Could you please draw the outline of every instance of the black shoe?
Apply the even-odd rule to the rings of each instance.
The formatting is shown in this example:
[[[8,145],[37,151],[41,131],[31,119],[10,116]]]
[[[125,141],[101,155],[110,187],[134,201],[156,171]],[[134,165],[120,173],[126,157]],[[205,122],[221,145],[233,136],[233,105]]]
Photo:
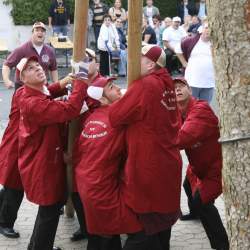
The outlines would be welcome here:
[[[82,233],[82,232],[80,228],[75,232],[74,232],[71,238],[70,237],[71,241],[77,241],[87,238],[86,234]]]
[[[0,226],[0,233],[5,236],[9,238],[19,238],[20,236],[21,235],[12,228],[4,227]]]
[[[64,213],[64,207],[62,207],[59,212],[60,215],[63,215]]]
[[[190,214],[182,215],[180,218],[180,220],[183,221],[194,220],[198,220],[199,218],[199,216],[198,215],[189,213]]]
[[[54,246],[52,250],[63,250],[59,247],[58,247]],[[32,249],[29,243],[27,250],[31,250]]]

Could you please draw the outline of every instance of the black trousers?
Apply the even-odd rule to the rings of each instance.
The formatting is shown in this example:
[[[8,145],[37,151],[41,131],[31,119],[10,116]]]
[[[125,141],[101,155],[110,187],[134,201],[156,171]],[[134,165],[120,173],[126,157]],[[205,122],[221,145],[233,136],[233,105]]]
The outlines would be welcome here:
[[[96,235],[94,235],[90,234],[88,237],[88,241],[87,250],[120,250],[122,249],[120,237],[119,235],[115,235],[112,237],[108,238]]]
[[[188,199],[189,206],[192,210],[195,213],[199,215],[202,224],[204,228],[210,242],[211,247],[214,249],[219,249],[228,250],[229,248],[229,243],[227,234],[219,214],[217,209],[214,204],[214,201],[204,204],[202,203],[199,191],[198,189],[195,193],[193,197],[192,194],[191,186],[187,178],[186,177],[183,186],[187,195]]]
[[[82,233],[87,235],[88,234],[87,231],[86,222],[84,212],[84,208],[82,203],[78,192],[73,192],[71,196],[73,205],[76,212],[77,217],[80,227]]]
[[[24,196],[24,191],[22,190],[11,189],[11,188],[4,187],[0,192],[0,226],[4,227],[13,228],[15,222],[17,218],[17,214]]]
[[[28,250],[52,250],[59,220],[60,212],[60,210],[64,204],[62,203],[56,203],[56,204],[48,206],[39,206],[37,215],[33,231],[28,248]]]
[[[109,53],[106,51],[104,51],[100,50],[100,74],[103,76],[109,76],[110,72],[109,57]]]
[[[165,230],[153,235],[147,235],[143,232],[142,231],[134,234],[129,234],[125,244],[123,248],[123,250],[169,250],[170,248],[171,228],[166,230]]]

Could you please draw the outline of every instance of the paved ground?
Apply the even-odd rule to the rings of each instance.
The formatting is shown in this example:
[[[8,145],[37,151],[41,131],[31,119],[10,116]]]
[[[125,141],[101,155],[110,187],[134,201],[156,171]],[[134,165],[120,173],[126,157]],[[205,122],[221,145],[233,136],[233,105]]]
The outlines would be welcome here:
[[[176,225],[173,227],[171,241],[171,249],[176,250],[200,250],[211,249],[205,233],[199,221],[184,222],[178,221]],[[37,206],[29,202],[25,199],[21,206],[15,228],[21,233],[21,237],[18,239],[8,239],[1,235],[0,236],[0,250],[22,250],[26,249],[32,231],[37,210]],[[72,233],[78,229],[78,223],[76,218],[70,219],[63,215],[60,219],[59,227],[57,232],[55,245],[59,246],[65,250],[75,250],[86,249],[87,240],[84,240],[79,242],[73,243],[69,239]],[[8,120],[8,114],[10,105],[11,97],[13,90],[6,90],[0,82],[0,139]],[[216,205],[219,209],[221,215],[224,221],[224,204],[222,198],[220,197],[216,200]],[[181,204],[183,213],[187,212],[187,205],[185,193],[182,193]],[[70,69],[60,69],[60,75],[65,75]],[[184,164],[183,175],[185,172],[187,161],[183,153]],[[123,88],[125,85],[125,79],[120,79],[121,85]]]
[[[178,221],[176,225],[175,224],[172,231],[171,244],[171,250],[206,250],[211,249],[205,233],[199,221],[187,221],[189,222]],[[10,239],[3,237],[5,236],[0,235],[0,250],[22,250],[26,249],[29,241],[30,236],[32,231],[37,210],[37,206],[29,202],[25,199],[21,206],[15,228],[21,233],[21,237],[18,239]],[[85,250],[87,242],[88,241],[84,240],[77,242],[71,242],[69,238],[70,238],[71,234],[78,229],[78,223],[76,218],[71,219],[66,217],[65,215],[61,215],[60,221],[56,237],[55,245],[60,247],[65,250]],[[224,205],[223,201],[221,197],[219,197],[216,202],[216,205],[219,209],[221,215],[224,221]],[[188,211],[187,206],[186,197],[184,193],[182,193],[181,206],[184,213]],[[124,235],[123,239],[126,237]]]

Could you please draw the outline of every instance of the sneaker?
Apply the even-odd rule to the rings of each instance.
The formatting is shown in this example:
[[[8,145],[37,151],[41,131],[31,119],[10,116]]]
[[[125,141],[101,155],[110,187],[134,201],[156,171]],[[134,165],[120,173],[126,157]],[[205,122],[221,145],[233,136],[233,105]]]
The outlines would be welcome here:
[[[74,232],[71,238],[70,237],[71,241],[77,241],[87,238],[86,234],[83,233],[80,228],[75,232]]]
[[[5,237],[12,238],[19,238],[20,236],[21,235],[12,228],[4,227],[0,226],[0,234],[4,235]]]

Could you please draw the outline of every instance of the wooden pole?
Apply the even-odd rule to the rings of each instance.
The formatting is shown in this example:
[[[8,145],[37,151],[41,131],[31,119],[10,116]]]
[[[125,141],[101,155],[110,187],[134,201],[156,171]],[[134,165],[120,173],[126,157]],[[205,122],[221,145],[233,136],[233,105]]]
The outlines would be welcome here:
[[[73,43],[73,61],[76,62],[82,61],[85,56],[85,53],[87,37],[87,24],[89,1],[87,0],[75,0],[75,9],[74,20]],[[79,124],[77,119],[72,121],[69,125],[68,146],[68,152],[71,156],[76,135],[79,129]],[[67,167],[67,181],[69,196],[72,191],[72,167],[70,163]],[[67,202],[65,212],[68,217],[74,217],[74,211],[71,199],[70,197]]]
[[[143,1],[141,0],[128,0],[128,65],[128,75],[127,79],[128,85],[132,83],[132,81],[133,81],[139,78],[141,73],[141,55],[142,33],[142,13]]]

